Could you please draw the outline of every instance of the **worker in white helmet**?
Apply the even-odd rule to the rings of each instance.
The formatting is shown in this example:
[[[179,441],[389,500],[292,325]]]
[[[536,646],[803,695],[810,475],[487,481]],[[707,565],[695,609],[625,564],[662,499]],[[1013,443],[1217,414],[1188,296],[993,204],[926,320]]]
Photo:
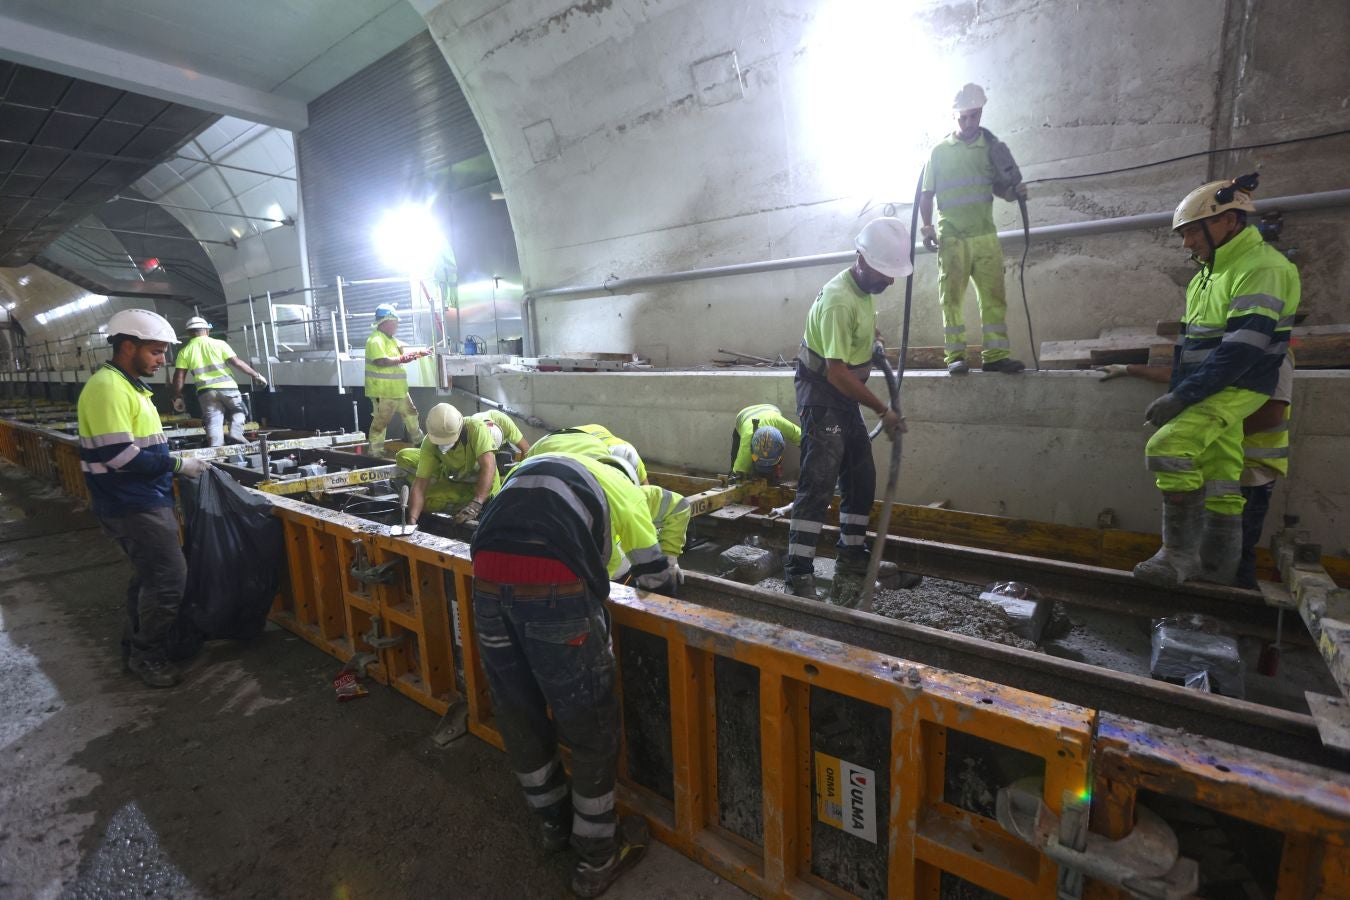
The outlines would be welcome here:
[[[191,373],[196,389],[209,446],[216,447],[224,444],[223,421],[228,416],[230,421],[229,436],[231,443],[244,443],[245,412],[238,386],[227,367],[233,366],[248,375],[262,388],[268,385],[267,379],[240,358],[226,341],[209,337],[211,326],[203,317],[195,316],[188,320],[185,327],[190,336],[188,341],[177,354],[172,385],[173,409],[183,413],[187,408],[182,393],[187,377]]]
[[[1187,287],[1183,333],[1174,358],[1169,390],[1146,408],[1145,420],[1159,429],[1146,445],[1146,462],[1162,495],[1162,549],[1134,569],[1135,578],[1169,587],[1193,579],[1235,584],[1242,552],[1243,509],[1244,421],[1265,406],[1277,389],[1302,291],[1297,267],[1270,245],[1246,219],[1256,211],[1250,197],[1259,180],[1253,175],[1208,183],[1186,195],[1174,212],[1173,229],[1201,268]],[[1273,452],[1281,449],[1272,442],[1262,441]]]
[[[404,366],[430,354],[430,350],[406,348],[396,337],[399,321],[398,312],[392,304],[380,304],[374,314],[375,326],[365,344],[365,394],[372,402],[372,414],[369,436],[371,454],[378,456],[383,453],[387,426],[396,414],[402,419],[409,443],[416,445],[422,441],[422,433],[418,423],[418,411],[409,394],[407,376]]]
[[[458,409],[447,403],[440,403],[429,411],[426,423],[426,435],[419,448],[409,448],[398,452],[397,461],[402,468],[412,468],[415,474],[408,506],[409,520],[415,522],[424,510],[438,512],[458,507],[452,522],[460,524],[475,520],[484,503],[500,489],[501,481],[495,458],[496,446],[489,428],[482,419],[464,416]]]
[[[590,434],[601,440],[613,456],[624,459],[636,470],[639,478],[639,484],[645,485],[649,483],[646,467],[634,445],[610,432],[605,426],[597,424],[576,426],[575,430]]]
[[[967,83],[957,94],[953,104],[957,130],[932,150],[923,174],[920,208],[924,245],[938,254],[939,294],[944,326],[945,360],[950,375],[965,375],[969,371],[963,307],[967,284],[974,281],[982,323],[982,371],[1015,374],[1025,369],[1025,364],[1011,357],[1006,321],[1006,300],[1002,249],[998,239],[992,210],[995,193],[1007,200],[1026,199],[1026,189],[1006,147],[980,125],[986,98],[981,86]],[[936,226],[933,219],[935,201],[937,210]],[[1008,166],[996,165],[1001,158]]]
[[[204,460],[172,458],[149,387],[141,380],[155,374],[164,363],[168,346],[178,342],[172,326],[161,316],[149,310],[131,309],[114,313],[107,325],[108,342],[113,347],[113,359],[97,370],[79,393],[78,408],[80,466],[90,493],[92,510],[106,534],[116,540],[135,570],[126,597],[126,623],[122,644],[124,666],[151,687],[173,687],[182,677],[167,655],[170,630],[176,621],[186,581],[186,568],[174,508],[173,474],[197,479],[209,466]]]
[[[872,409],[891,438],[904,426],[897,412],[865,386],[872,368],[874,343],[879,340],[873,297],[912,271],[910,235],[898,218],[884,217],[868,222],[855,241],[855,263],[827,282],[811,307],[796,362],[795,386],[802,435],[799,483],[793,510],[785,575],[789,591],[798,596],[817,599],[814,576],[816,545],[837,483],[841,489],[840,535],[831,601],[843,605],[856,605],[869,558],[864,538],[875,493],[876,476],[870,439],[859,407]]]

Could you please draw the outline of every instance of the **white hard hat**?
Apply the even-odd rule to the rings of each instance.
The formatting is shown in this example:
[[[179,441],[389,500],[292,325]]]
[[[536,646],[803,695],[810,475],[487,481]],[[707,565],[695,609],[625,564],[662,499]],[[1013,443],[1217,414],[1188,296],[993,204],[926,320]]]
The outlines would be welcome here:
[[[640,480],[635,467],[625,458],[613,454],[613,449],[611,449],[611,454],[605,457],[598,459],[597,461],[619,469],[625,474],[634,485],[640,485]]]
[[[913,267],[910,258],[912,243],[907,227],[900,219],[893,217],[880,217],[869,222],[859,234],[855,242],[855,247],[862,255],[868,266],[880,273],[891,278],[903,277],[912,273]]]
[[[453,406],[447,403],[441,403],[432,407],[427,416],[426,423],[426,433],[433,443],[440,445],[452,445],[457,442],[463,428],[464,418],[461,412]]]
[[[184,328],[188,331],[199,329],[210,329],[212,326],[203,318],[199,316],[194,316],[187,321]]]
[[[152,311],[141,309],[129,309],[117,312],[109,319],[106,329],[110,342],[116,335],[126,335],[143,340],[161,341],[172,344],[179,343],[176,333],[168,321],[162,316]]]
[[[485,427],[491,439],[493,451],[500,449],[504,441],[504,436],[501,428],[494,420],[487,418],[479,418],[475,416]]]
[[[1256,210],[1250,195],[1257,188],[1258,175],[1254,173],[1240,178],[1210,182],[1192,191],[1179,203],[1174,212],[1172,227],[1174,231],[1189,223],[1209,218],[1230,210],[1238,210],[1254,214]]]
[[[973,83],[966,83],[957,93],[954,99],[952,109],[956,111],[961,111],[971,109],[982,109],[988,102],[984,91],[980,85]]]
[[[610,455],[622,460],[636,473],[640,465],[640,458],[638,453],[633,445],[626,442],[622,442],[608,447]],[[635,478],[635,483],[639,480]]]

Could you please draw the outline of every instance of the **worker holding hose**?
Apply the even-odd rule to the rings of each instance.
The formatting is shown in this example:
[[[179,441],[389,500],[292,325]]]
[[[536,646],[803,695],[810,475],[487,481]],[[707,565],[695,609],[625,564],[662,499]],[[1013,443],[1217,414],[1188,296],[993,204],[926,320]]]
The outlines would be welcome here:
[[[969,372],[963,306],[967,283],[974,282],[982,323],[982,371],[1015,374],[1025,370],[1025,363],[1010,357],[1010,343],[1007,330],[1003,254],[992,215],[993,198],[996,194],[1006,200],[1026,199],[1026,189],[1008,148],[980,124],[987,96],[978,84],[965,84],[952,103],[958,129],[933,149],[924,171],[920,201],[924,246],[938,254],[939,294],[944,326],[945,360],[950,376],[964,375]],[[933,217],[935,201],[937,210],[936,228]]]
[[[1267,404],[1277,389],[1302,291],[1297,267],[1267,243],[1246,218],[1256,211],[1250,196],[1259,183],[1256,173],[1235,179],[1208,183],[1186,195],[1174,212],[1173,229],[1200,268],[1188,286],[1181,339],[1174,357],[1169,389],[1145,410],[1145,422],[1159,428],[1146,445],[1146,463],[1163,495],[1162,547],[1156,555],[1134,567],[1135,578],[1168,587],[1194,579],[1234,585],[1242,553],[1244,500],[1240,481],[1244,465],[1244,421]]]
[[[785,579],[791,594],[817,600],[814,569],[816,546],[837,483],[840,489],[840,536],[830,602],[852,606],[858,599],[870,558],[865,537],[877,484],[870,438],[859,407],[872,409],[891,438],[904,427],[899,414],[865,386],[872,369],[873,346],[878,337],[874,297],[911,272],[909,231],[900,219],[884,216],[868,223],[855,240],[856,257],[853,265],[827,282],[811,307],[796,362],[795,386],[802,434],[800,476],[792,511]]]
[[[396,414],[402,417],[409,444],[419,444],[423,437],[418,420],[418,412],[408,392],[407,375],[402,366],[431,354],[429,350],[409,350],[395,338],[400,317],[392,304],[380,304],[374,314],[375,326],[365,345],[365,393],[372,403],[372,416],[369,433],[371,455],[379,456],[383,454],[387,425]]]

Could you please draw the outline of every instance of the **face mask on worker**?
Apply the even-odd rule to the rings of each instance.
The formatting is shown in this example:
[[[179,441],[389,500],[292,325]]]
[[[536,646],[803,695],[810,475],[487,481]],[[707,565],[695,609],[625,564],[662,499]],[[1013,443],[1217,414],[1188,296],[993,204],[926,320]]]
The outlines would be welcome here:
[[[454,445],[453,443],[434,443],[434,445],[440,453],[445,453],[452,449]]]

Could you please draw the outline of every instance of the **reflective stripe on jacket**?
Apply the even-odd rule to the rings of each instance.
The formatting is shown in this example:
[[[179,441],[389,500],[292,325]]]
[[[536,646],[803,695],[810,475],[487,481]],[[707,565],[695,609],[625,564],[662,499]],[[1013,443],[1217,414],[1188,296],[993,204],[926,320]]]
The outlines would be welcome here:
[[[407,375],[402,365],[397,363],[393,365],[376,365],[374,361],[382,358],[397,359],[404,354],[401,345],[394,339],[377,328],[372,332],[365,345],[365,395],[370,398],[383,398],[402,399],[408,392]]]
[[[239,387],[229,371],[228,360],[237,355],[227,342],[207,336],[192,338],[178,353],[175,362],[175,369],[185,370],[190,374],[198,392],[209,390],[233,390]]]

